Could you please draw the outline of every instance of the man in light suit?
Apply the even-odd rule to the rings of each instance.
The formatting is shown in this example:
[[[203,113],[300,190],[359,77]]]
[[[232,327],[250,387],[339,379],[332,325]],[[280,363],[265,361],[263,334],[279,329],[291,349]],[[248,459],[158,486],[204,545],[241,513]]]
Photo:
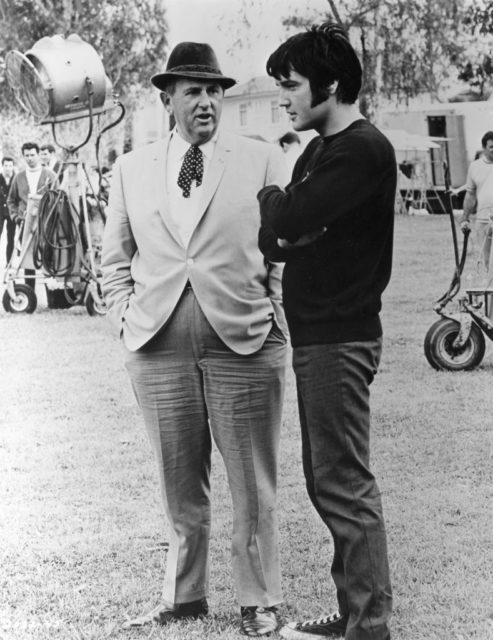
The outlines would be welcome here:
[[[126,623],[127,628],[153,621],[166,625],[181,619],[198,619],[208,614],[210,503],[209,473],[212,436],[224,460],[233,501],[234,518],[232,546],[233,572],[241,614],[241,630],[248,636],[265,636],[277,628],[276,607],[281,601],[276,505],[276,474],[286,351],[278,267],[265,262],[258,248],[259,215],[255,196],[260,187],[287,180],[279,147],[218,131],[224,91],[236,82],[222,75],[213,50],[206,44],[185,42],[176,46],[169,58],[166,72],[151,78],[160,91],[163,104],[176,121],[176,127],[166,138],[122,156],[114,165],[102,256],[103,286],[109,317],[124,345],[125,362],[158,462],[164,509],[169,521],[170,540],[162,600],[153,610]]]

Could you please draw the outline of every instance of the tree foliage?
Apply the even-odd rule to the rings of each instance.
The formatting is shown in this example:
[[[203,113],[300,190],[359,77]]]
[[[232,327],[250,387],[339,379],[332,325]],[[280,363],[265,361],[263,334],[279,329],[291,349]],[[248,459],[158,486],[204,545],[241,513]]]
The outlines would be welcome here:
[[[466,32],[464,36],[465,44],[464,49],[458,57],[456,62],[459,70],[459,79],[467,82],[478,99],[485,99],[490,95],[493,84],[493,1],[489,0],[485,2],[477,1],[467,9],[463,21]]]
[[[141,89],[147,86],[152,71],[161,69],[165,59],[167,25],[163,3],[157,0],[51,0],[0,0],[0,59],[2,63],[7,52],[13,48],[25,53],[35,42],[44,36],[77,34],[94,47],[103,60],[106,72],[112,83],[115,92],[126,106],[132,107],[138,98]],[[2,72],[0,86],[0,108],[4,110],[12,104],[12,96]]]
[[[302,17],[298,14],[286,17],[283,22],[287,28],[304,27],[324,19],[331,19],[341,23],[348,31],[354,47],[358,50],[362,59],[364,72],[362,91],[360,95],[361,107],[366,115],[374,119],[377,114],[380,97],[399,102],[404,102],[425,91],[434,98],[438,98],[442,84],[457,73],[450,61],[458,56],[461,46],[458,36],[465,10],[463,0],[363,0],[356,2],[349,0],[328,0],[327,9],[324,15]]]
[[[381,100],[404,103],[425,92],[433,100],[446,100],[446,92],[459,79],[467,81],[483,95],[493,81],[491,77],[493,30],[493,0],[313,0],[309,3],[286,2],[281,19],[287,36],[328,19],[335,20],[347,29],[351,40],[363,63],[364,74],[360,102],[363,113],[373,120],[378,120]],[[234,42],[233,49],[252,46],[251,22],[260,14],[265,3],[260,0],[242,0],[236,19],[236,29],[229,21],[228,29]]]

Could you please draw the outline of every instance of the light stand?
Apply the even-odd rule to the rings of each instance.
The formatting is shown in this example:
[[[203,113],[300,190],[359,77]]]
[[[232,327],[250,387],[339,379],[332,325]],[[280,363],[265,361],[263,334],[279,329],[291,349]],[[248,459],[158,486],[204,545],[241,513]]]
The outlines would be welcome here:
[[[24,237],[16,269],[9,263],[5,276],[6,292],[2,303],[8,311],[32,312],[36,306],[36,294],[26,285],[18,284],[20,269],[30,268],[32,262],[48,276],[47,289],[56,288],[58,279],[62,277],[66,300],[71,305],[85,300],[87,310],[92,315],[106,312],[99,285],[99,262],[102,234],[89,215],[86,186],[90,188],[104,227],[105,216],[99,195],[95,193],[84,165],[78,154],[79,150],[90,141],[94,128],[94,120],[117,108],[119,113],[112,122],[98,132],[96,140],[96,156],[99,170],[99,145],[102,134],[122,121],[125,111],[123,105],[113,99],[110,81],[105,74],[102,62],[95,50],[78,36],[73,34],[66,39],[60,35],[42,38],[25,55],[15,50],[6,55],[6,77],[18,101],[33,117],[38,124],[51,124],[54,142],[64,151],[63,163],[55,180],[46,191],[38,207],[32,206],[26,213],[30,226]],[[57,133],[57,125],[83,118],[87,120],[86,136],[77,145],[60,143]],[[63,174],[62,185],[57,189],[58,179]]]

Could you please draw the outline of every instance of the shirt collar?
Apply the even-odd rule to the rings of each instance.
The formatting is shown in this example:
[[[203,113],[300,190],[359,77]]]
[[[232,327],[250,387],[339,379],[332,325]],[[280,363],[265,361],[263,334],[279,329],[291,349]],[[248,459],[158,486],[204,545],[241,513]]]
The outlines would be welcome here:
[[[185,140],[183,138],[176,127],[172,130],[170,143],[173,147],[176,154],[182,159],[189,148],[191,144]],[[218,131],[216,131],[212,139],[201,145],[199,145],[200,149],[206,158],[210,160],[213,156],[214,150],[218,137]]]

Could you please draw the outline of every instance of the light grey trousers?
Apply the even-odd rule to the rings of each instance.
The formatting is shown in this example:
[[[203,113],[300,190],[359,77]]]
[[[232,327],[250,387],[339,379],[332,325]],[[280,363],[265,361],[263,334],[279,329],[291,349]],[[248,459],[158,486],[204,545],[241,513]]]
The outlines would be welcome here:
[[[286,341],[281,332],[274,326],[261,350],[248,356],[236,354],[224,345],[205,318],[191,289],[187,289],[165,329],[137,352],[125,351],[125,364],[157,458],[164,508],[170,524],[170,537],[162,600],[169,605],[193,601],[207,596],[209,583],[210,481],[211,434],[224,460],[233,503],[232,563],[238,601],[241,606],[272,606],[281,602],[280,572],[276,504],[277,466],[286,356]]]

